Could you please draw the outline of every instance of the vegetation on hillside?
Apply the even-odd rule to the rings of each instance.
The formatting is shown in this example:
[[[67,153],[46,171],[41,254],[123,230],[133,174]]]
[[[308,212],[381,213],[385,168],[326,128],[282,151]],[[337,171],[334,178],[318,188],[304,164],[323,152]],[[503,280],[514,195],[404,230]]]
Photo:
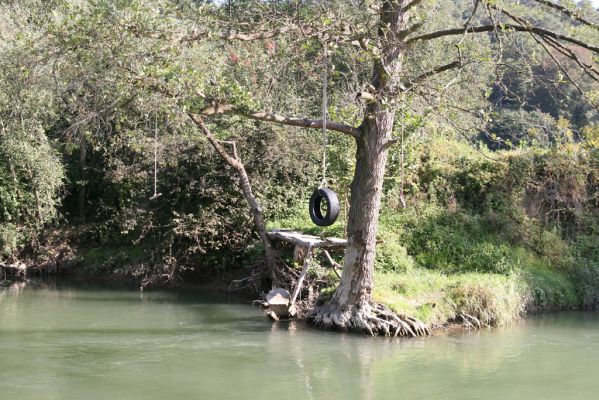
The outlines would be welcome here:
[[[212,149],[189,120],[188,113],[223,101],[239,110],[239,114],[215,116],[209,124],[215,135],[226,143],[235,142],[270,227],[288,227],[324,235],[346,235],[351,182],[356,164],[356,142],[349,136],[330,131],[327,146],[327,178],[343,204],[338,224],[323,230],[312,225],[307,214],[307,198],[320,181],[321,132],[245,119],[243,112],[254,109],[285,110],[292,114],[320,116],[323,78],[322,44],[305,32],[306,38],[293,40],[291,35],[236,42],[193,39],[224,30],[254,25],[257,10],[266,15],[292,15],[334,30],[342,20],[361,28],[376,20],[377,14],[360,1],[307,2],[300,10],[288,2],[136,1],[23,0],[2,2],[0,9],[0,264],[26,259],[33,263],[48,259],[54,241],[67,241],[73,255],[71,271],[132,277],[145,285],[162,285],[223,274],[260,261],[261,247],[234,172]],[[599,133],[597,114],[597,76],[587,70],[596,55],[588,50],[571,46],[543,49],[537,36],[492,32],[464,37],[456,50],[445,41],[425,43],[411,50],[406,62],[406,75],[420,76],[433,66],[452,60],[458,51],[462,68],[434,78],[428,84],[398,97],[392,131],[398,143],[390,149],[384,179],[375,268],[374,298],[402,314],[413,315],[433,325],[473,317],[487,324],[507,324],[528,309],[591,307],[599,305]],[[365,62],[374,50],[351,45],[330,43],[327,65],[329,119],[359,126],[364,99],[358,97],[373,72]],[[597,40],[597,30],[578,20],[574,25],[559,12],[548,12],[534,2],[486,2],[486,13],[470,14],[469,2],[455,0],[439,6],[425,0],[421,6],[432,9],[426,27],[430,30],[468,23],[489,23],[502,5],[536,23],[570,33],[580,41]],[[576,11],[592,22],[599,20],[598,14],[583,2]],[[153,197],[154,182],[161,196]]]

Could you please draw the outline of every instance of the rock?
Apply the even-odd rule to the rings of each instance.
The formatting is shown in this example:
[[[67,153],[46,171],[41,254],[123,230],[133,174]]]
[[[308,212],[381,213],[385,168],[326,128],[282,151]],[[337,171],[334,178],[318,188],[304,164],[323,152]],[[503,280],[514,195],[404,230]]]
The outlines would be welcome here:
[[[279,317],[286,317],[290,314],[288,310],[291,296],[287,290],[281,288],[277,288],[272,290],[268,293],[266,297],[268,305],[270,310],[275,313]]]
[[[266,299],[269,305],[288,305],[290,301],[291,296],[289,292],[282,288],[276,288],[267,293]]]

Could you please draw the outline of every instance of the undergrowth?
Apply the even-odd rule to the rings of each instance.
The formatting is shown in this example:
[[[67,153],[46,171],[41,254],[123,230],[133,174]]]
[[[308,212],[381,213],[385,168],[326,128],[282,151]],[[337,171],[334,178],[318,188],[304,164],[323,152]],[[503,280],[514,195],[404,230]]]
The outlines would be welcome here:
[[[566,309],[597,304],[599,300],[599,268],[594,264],[581,267],[570,256],[570,245],[550,232],[540,232],[547,249],[562,249],[559,254],[554,251],[539,252],[538,245],[520,244],[502,231],[505,226],[496,222],[497,216],[470,213],[463,210],[451,210],[430,204],[401,211],[384,209],[380,221],[375,271],[374,299],[401,314],[411,315],[433,326],[441,325],[452,321],[462,321],[464,315],[474,316],[486,325],[507,325],[531,310]],[[325,229],[315,227],[303,216],[300,210],[287,219],[272,222],[269,227],[293,229],[324,236],[343,236],[343,221]],[[524,230],[530,227],[520,226]]]

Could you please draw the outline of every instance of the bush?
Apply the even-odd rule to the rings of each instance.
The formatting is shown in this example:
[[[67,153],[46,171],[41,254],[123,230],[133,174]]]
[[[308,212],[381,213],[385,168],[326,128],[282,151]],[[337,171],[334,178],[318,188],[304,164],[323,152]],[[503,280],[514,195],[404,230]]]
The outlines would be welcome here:
[[[0,224],[0,260],[3,258],[9,257],[17,251],[18,245],[20,242],[20,235],[15,225],[10,223],[5,224]]]
[[[31,132],[20,127],[0,133],[0,227],[2,227],[1,251],[5,257],[17,251],[19,245],[24,245],[25,239],[36,240],[45,225],[57,219],[64,175],[63,168],[55,151],[51,146],[46,136],[39,132],[40,126],[34,125]],[[20,231],[26,231],[29,236],[19,235]]]
[[[406,248],[399,243],[397,239],[390,237],[377,246],[376,253],[376,268],[381,271],[394,272],[399,273],[408,271],[414,267],[414,261],[412,257],[408,255]]]
[[[581,301],[581,305],[584,307],[596,309],[599,305],[599,263],[595,263],[587,262],[577,269],[575,274],[577,290]]]

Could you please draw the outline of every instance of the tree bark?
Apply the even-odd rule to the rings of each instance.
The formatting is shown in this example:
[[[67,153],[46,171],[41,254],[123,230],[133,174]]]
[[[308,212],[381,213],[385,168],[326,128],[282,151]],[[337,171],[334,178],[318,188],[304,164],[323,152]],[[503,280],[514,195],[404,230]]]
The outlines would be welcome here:
[[[383,1],[379,30],[379,38],[382,44],[382,57],[375,61],[371,83],[375,90],[375,101],[368,104],[364,120],[361,125],[361,133],[357,138],[356,166],[352,183],[347,232],[348,242],[341,281],[330,301],[319,309],[313,319],[315,324],[338,329],[367,332],[373,334],[378,332],[373,322],[376,318],[372,295],[376,239],[384,176],[388,153],[388,144],[391,139],[395,115],[395,110],[387,106],[399,84],[404,47],[400,34],[407,25],[408,17],[405,8],[407,1]]]

